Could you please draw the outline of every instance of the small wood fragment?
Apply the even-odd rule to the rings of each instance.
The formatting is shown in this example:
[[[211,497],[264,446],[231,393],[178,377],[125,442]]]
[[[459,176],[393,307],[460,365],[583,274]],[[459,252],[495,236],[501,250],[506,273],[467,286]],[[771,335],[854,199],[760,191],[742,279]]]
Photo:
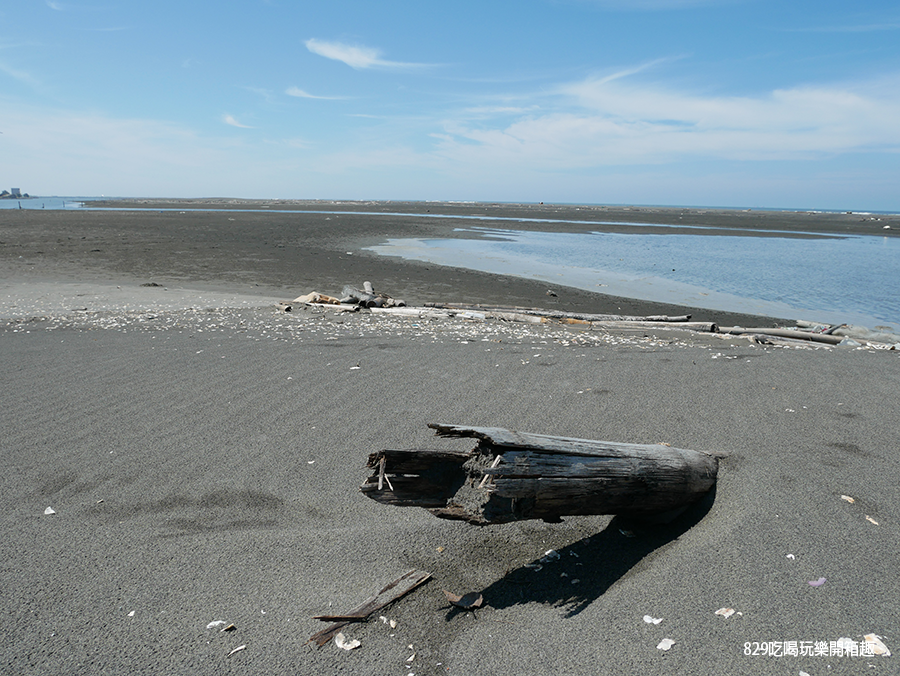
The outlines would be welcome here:
[[[467,610],[473,610],[479,608],[483,605],[483,596],[477,592],[470,592],[461,596],[445,590],[443,590],[446,597],[451,604],[457,607]]]
[[[352,622],[364,621],[373,613],[378,611],[430,580],[431,574],[423,571],[411,570],[399,578],[388,584],[375,595],[353,609],[343,614],[317,616],[313,619],[335,622],[333,624],[310,637],[309,642],[314,642],[320,647],[329,641],[346,626]]]

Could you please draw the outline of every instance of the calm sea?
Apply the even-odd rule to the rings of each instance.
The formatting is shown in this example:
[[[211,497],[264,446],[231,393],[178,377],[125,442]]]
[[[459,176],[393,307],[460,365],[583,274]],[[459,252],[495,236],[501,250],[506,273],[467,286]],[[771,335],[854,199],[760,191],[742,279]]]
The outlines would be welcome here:
[[[900,237],[868,236],[798,238],[769,233],[765,236],[682,234],[551,233],[480,228],[459,229],[472,238],[390,240],[387,244],[370,248],[381,254],[501,274],[509,274],[614,295],[697,307],[827,323],[848,323],[873,328],[881,325],[896,333],[900,328]]]

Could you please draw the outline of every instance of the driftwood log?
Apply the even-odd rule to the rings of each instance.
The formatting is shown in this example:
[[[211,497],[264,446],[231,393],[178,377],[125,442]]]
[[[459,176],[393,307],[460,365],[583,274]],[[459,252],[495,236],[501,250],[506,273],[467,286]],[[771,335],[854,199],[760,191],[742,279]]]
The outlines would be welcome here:
[[[646,518],[682,510],[706,494],[716,483],[718,459],[710,454],[662,445],[641,445],[530,434],[498,428],[429,424],[439,437],[471,437],[479,440],[473,450],[384,450],[369,455],[368,466],[375,471],[359,489],[368,497],[386,504],[423,507],[439,518],[462,520],[479,526],[531,519],[558,522],[562,516],[616,514]]]

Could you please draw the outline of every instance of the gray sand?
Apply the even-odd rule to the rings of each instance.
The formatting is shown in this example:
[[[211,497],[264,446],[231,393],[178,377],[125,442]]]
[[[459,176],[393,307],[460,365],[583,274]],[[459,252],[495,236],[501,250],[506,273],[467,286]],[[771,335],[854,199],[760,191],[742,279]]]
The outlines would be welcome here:
[[[899,514],[897,433],[900,353],[881,349],[768,347],[686,333],[605,332],[493,322],[404,319],[310,311],[279,313],[264,298],[257,309],[196,302],[191,309],[150,308],[156,289],[133,286],[131,309],[23,313],[0,324],[0,366],[4,375],[0,446],[7,470],[2,476],[1,671],[8,673],[524,674],[671,673],[849,674],[895,673],[894,657],[745,656],[744,644],[767,641],[825,642],[877,633],[895,653],[900,649],[900,578],[896,571]],[[729,454],[722,462],[715,500],[668,527],[646,528],[603,517],[572,518],[555,525],[533,522],[479,528],[373,502],[359,494],[368,453],[383,448],[459,447],[472,442],[435,439],[427,422],[493,425],[537,433],[658,444]],[[414,568],[432,572],[434,580],[345,634],[363,644],[352,653],[305,643],[323,624],[312,616],[349,610],[395,578]],[[484,593],[485,607],[472,613],[451,609],[441,590]],[[233,633],[205,628],[216,619],[235,624]],[[532,568],[552,548],[561,558]],[[664,637],[676,642],[667,653],[656,648]],[[738,611],[727,619],[714,613],[724,606]]]

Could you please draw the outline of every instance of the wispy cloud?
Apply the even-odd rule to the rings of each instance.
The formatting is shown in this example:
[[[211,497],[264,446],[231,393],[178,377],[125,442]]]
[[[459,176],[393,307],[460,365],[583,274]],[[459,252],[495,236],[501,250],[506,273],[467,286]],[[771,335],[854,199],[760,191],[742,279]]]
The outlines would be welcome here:
[[[864,24],[856,24],[825,26],[818,26],[795,28],[788,28],[780,29],[786,32],[811,33],[866,33],[871,32],[900,30],[900,21],[892,21],[887,22]]]
[[[409,69],[424,68],[426,64],[409,63],[392,61],[382,59],[380,50],[368,47],[321,40],[313,38],[305,42],[307,49],[311,52],[324,57],[342,62],[355,69],[384,68]]]
[[[252,129],[255,128],[241,123],[235,118],[229,114],[223,114],[222,121],[226,124],[235,127],[245,129]]]
[[[542,99],[542,114],[519,115],[511,122],[474,121],[463,115],[445,125],[444,136],[439,138],[438,151],[445,156],[476,165],[516,163],[550,169],[573,169],[604,166],[666,163],[702,158],[736,161],[805,160],[863,151],[900,152],[900,91],[897,81],[859,85],[801,86],[775,90],[760,96],[713,96],[672,89],[660,84],[641,84],[609,77],[589,79],[560,86],[555,97]]]
[[[346,98],[344,97],[340,97],[316,95],[306,92],[306,91],[295,86],[291,86],[284,91],[289,96],[301,98],[323,100],[341,100]]]
[[[65,8],[63,4],[52,0],[47,0],[46,5],[50,8],[56,11],[64,11]]]
[[[677,10],[718,5],[732,5],[745,0],[573,0],[580,3],[597,6],[605,9],[631,11],[646,11]]]
[[[16,80],[31,87],[37,87],[41,84],[29,73],[13,67],[0,61],[0,73],[3,73]]]

